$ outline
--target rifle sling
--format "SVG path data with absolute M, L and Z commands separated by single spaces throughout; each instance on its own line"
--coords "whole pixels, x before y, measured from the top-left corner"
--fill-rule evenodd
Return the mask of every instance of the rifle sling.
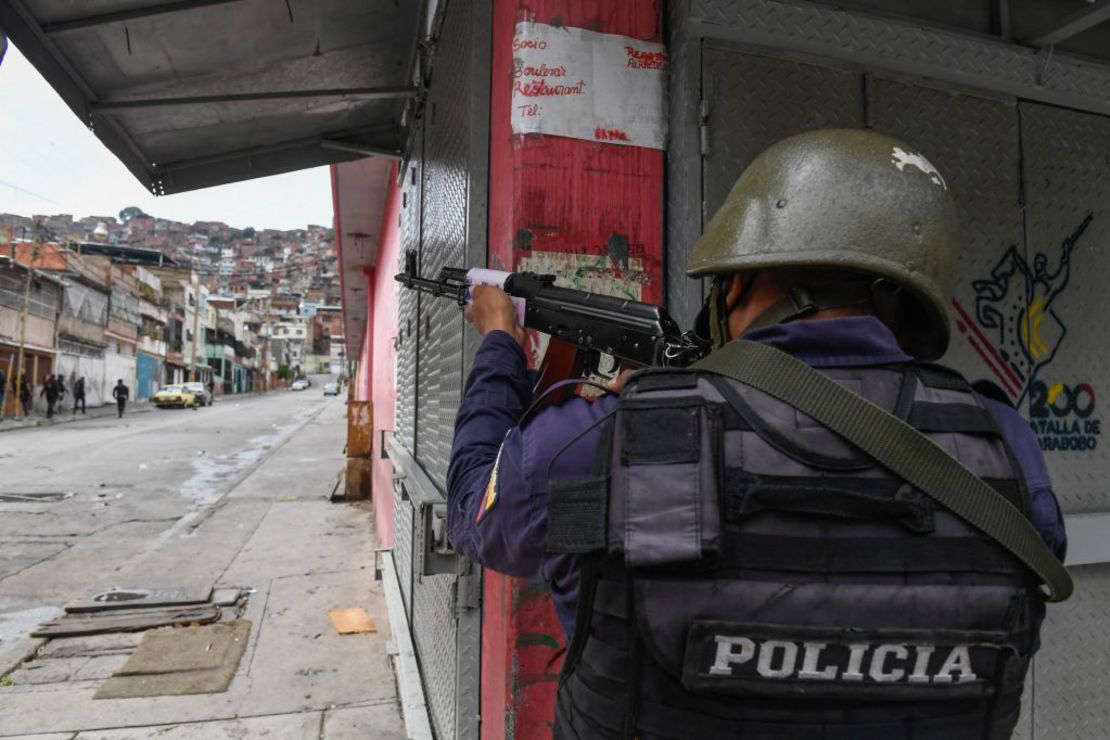
M 826 426 L 982 532 L 1024 564 L 1048 588 L 1047 602 L 1065 601 L 1073 591 L 1072 578 L 1023 513 L 955 458 L 918 430 L 791 355 L 768 345 L 742 340 L 730 342 L 693 365 L 692 369 L 728 377 L 775 397 Z

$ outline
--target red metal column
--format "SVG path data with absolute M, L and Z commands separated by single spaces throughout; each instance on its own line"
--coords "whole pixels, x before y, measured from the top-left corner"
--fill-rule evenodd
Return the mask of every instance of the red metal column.
M 573 269 L 576 262 L 569 255 L 614 255 L 600 274 L 593 266 L 590 276 L 648 301 L 663 301 L 663 151 L 542 135 L 513 136 L 510 123 L 514 61 L 511 47 L 516 23 L 524 21 L 574 27 L 654 41 L 661 41 L 661 0 L 494 0 L 491 103 L 489 266 L 511 270 L 546 253 L 557 253 L 554 262 Z M 484 589 L 482 652 L 481 738 L 492 740 L 550 738 L 556 685 L 566 643 L 545 586 L 486 572 Z

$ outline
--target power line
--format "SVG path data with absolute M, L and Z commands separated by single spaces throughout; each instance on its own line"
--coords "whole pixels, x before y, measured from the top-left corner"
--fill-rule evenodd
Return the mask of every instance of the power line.
M 54 204 L 59 205 L 61 204 L 54 200 L 8 182 L 0 180 L 0 185 L 8 187 L 12 189 Z

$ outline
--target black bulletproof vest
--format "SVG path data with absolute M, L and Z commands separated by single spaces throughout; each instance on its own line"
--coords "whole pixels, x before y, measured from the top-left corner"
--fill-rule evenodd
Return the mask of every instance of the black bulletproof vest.
M 548 549 L 584 555 L 577 626 L 558 689 L 556 738 L 786 738 L 802 740 L 960 740 L 1009 738 L 1018 717 L 1023 679 L 1036 642 L 1034 583 L 1016 560 L 975 529 L 804 414 L 754 389 L 724 378 L 690 371 L 659 370 L 639 374 L 624 390 L 605 432 L 591 479 L 550 482 Z M 1028 498 L 1021 475 L 989 412 L 959 374 L 930 364 L 828 370 L 828 375 L 926 433 L 1029 516 Z

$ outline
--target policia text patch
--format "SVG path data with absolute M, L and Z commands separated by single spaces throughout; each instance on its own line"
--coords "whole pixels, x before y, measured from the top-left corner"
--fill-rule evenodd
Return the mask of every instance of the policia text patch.
M 915 630 L 852 630 L 710 622 L 694 622 L 689 629 L 682 683 L 693 692 L 705 691 L 774 698 L 798 696 L 902 699 L 981 696 L 992 692 L 1001 669 L 1013 651 L 1001 643 L 1002 635 L 998 633 Z

